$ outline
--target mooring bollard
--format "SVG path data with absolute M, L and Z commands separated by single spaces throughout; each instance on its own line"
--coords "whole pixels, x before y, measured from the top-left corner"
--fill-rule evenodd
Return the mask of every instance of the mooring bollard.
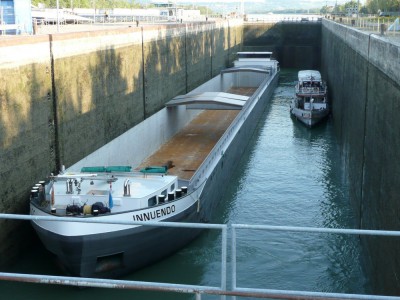
M 386 31 L 386 24 L 380 24 L 380 31 L 381 35 L 384 35 Z

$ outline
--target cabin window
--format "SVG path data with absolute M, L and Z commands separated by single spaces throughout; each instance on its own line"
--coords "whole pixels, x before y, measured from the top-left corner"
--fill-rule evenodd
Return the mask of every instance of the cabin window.
M 161 194 L 165 196 L 167 196 L 167 190 L 164 190 L 164 192 L 163 190 Z
M 170 191 L 174 191 L 175 189 L 175 183 L 173 183 L 170 188 Z
M 156 196 L 154 196 L 148 199 L 148 205 L 149 207 L 154 206 L 157 204 L 157 200 Z
M 271 53 L 253 53 L 246 52 L 242 53 L 239 53 L 237 54 L 238 58 L 269 58 L 271 57 Z

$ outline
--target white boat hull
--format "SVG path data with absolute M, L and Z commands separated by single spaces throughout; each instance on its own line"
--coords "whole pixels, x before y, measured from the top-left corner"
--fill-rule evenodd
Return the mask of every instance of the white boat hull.
M 198 235 L 201 231 L 193 229 L 183 229 L 164 227 L 128 226 L 119 225 L 126 228 L 110 231 L 105 230 L 101 233 L 67 236 L 55 233 L 39 222 L 33 222 L 33 226 L 42 242 L 50 252 L 55 254 L 57 260 L 66 273 L 77 276 L 86 277 L 105 277 L 110 278 L 119 277 L 157 261 L 171 254 L 188 243 Z M 203 213 L 197 210 L 198 204 L 196 200 L 190 207 L 164 220 L 170 222 L 202 222 Z M 73 223 L 82 227 L 93 226 L 98 226 L 103 229 L 108 226 L 118 226 L 110 224 L 93 224 Z M 132 212 L 126 215 L 132 219 Z
M 327 109 L 315 110 L 305 110 L 293 107 L 291 107 L 290 110 L 291 115 L 298 120 L 304 124 L 309 127 L 313 127 L 324 119 L 329 115 L 329 110 Z
M 49 251 L 53 253 L 64 268 L 73 275 L 85 277 L 118 277 L 155 262 L 171 254 L 181 248 L 192 240 L 199 234 L 200 230 L 178 228 L 107 224 L 99 224 L 68 222 L 32 221 L 33 225 L 43 243 Z M 234 120 L 207 158 L 199 168 L 190 181 L 188 194 L 181 198 L 145 209 L 97 216 L 88 216 L 85 218 L 101 218 L 105 220 L 188 222 L 198 223 L 211 221 L 212 214 L 224 192 L 241 156 L 244 152 L 262 114 L 277 85 L 279 73 L 278 71 L 264 80 L 256 92 Z M 31 215 L 50 215 L 39 208 L 31 202 Z

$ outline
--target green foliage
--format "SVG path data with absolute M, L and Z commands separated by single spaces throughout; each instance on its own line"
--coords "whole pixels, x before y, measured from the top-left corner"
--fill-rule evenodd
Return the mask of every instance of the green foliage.
M 360 5 L 359 12 L 365 14 L 377 14 L 380 12 L 398 12 L 400 15 L 400 0 L 367 0 L 365 6 Z M 337 5 L 334 10 L 334 12 L 339 13 L 341 12 L 344 13 L 346 12 L 346 8 L 357 6 L 358 1 L 353 0 L 341 5 Z M 321 13 L 325 13 L 329 12 L 327 7 L 325 6 L 320 9 Z
M 343 6 L 343 10 L 346 11 L 347 8 L 350 8 L 357 7 L 358 4 L 357 1 L 352 0 L 352 1 L 347 2 L 343 5 L 341 6 Z
M 367 6 L 368 8 L 370 4 L 377 8 L 377 12 L 380 11 L 395 12 L 399 12 L 400 14 L 400 0 L 369 0 Z M 374 13 L 376 12 L 371 12 Z
M 369 0 L 366 5 L 371 13 L 378 13 L 379 11 L 394 12 L 399 12 L 400 14 L 400 0 Z

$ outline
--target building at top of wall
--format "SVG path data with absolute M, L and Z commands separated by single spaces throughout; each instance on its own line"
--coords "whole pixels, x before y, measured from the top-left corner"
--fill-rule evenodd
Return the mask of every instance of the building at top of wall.
M 20 0 L 16 1 L 12 0 L 2 0 L 0 3 L 0 35 L 9 34 L 32 34 L 33 28 L 32 28 L 31 5 L 31 0 Z

